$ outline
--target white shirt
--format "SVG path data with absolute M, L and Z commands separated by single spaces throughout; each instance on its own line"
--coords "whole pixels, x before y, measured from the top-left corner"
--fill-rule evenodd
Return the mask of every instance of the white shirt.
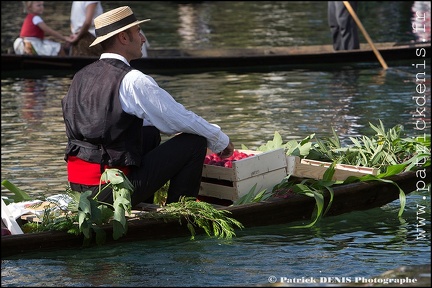
M 78 33 L 80 30 L 85 21 L 86 17 L 86 9 L 88 5 L 95 3 L 97 3 L 97 6 L 91 23 L 92 23 L 89 29 L 89 31 L 93 36 L 97 36 L 95 34 L 94 17 L 95 18 L 103 13 L 103 9 L 100 1 L 72 1 L 71 14 L 70 18 L 71 24 L 71 32 L 74 34 Z
M 122 108 L 126 113 L 134 115 L 144 120 L 144 126 L 154 126 L 159 129 L 162 133 L 169 135 L 173 135 L 181 132 L 199 135 L 207 138 L 207 145 L 209 149 L 216 153 L 223 151 L 229 145 L 229 137 L 216 125 L 210 123 L 190 110 L 187 110 L 183 105 L 179 103 L 166 91 L 160 87 L 152 77 L 145 74 L 138 70 L 134 69 L 126 74 L 120 85 L 119 94 Z M 118 59 L 130 66 L 126 59 L 121 55 L 110 53 L 102 53 L 100 59 L 109 58 L 113 58 Z

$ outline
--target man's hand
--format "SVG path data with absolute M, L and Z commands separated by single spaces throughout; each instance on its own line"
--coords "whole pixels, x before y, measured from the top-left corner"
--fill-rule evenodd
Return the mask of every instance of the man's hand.
M 219 157 L 223 159 L 226 158 L 230 157 L 233 154 L 234 150 L 234 144 L 230 141 L 228 145 L 224 150 L 219 153 L 218 154 Z

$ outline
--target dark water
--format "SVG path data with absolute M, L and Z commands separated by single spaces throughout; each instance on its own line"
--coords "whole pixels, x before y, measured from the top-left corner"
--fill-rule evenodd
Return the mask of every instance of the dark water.
M 398 201 L 376 209 L 326 218 L 315 228 L 293 231 L 290 224 L 246 229 L 237 232 L 237 237 L 230 240 L 221 240 L 200 236 L 193 242 L 186 237 L 159 241 L 149 241 L 98 248 L 27 255 L 2 261 L 2 286 L 247 286 L 268 284 L 270 276 L 293 278 L 310 277 L 361 277 L 372 278 L 388 270 L 404 265 L 430 264 L 430 192 L 415 192 L 408 197 L 403 220 L 397 219 Z M 354 67 L 348 66 L 335 68 L 323 67 L 259 73 L 215 72 L 179 75 L 152 75 L 159 84 L 189 109 L 224 128 L 238 148 L 242 143 L 252 149 L 272 139 L 276 130 L 286 140 L 303 138 L 315 132 L 318 137 L 329 136 L 333 126 L 344 142 L 351 136 L 371 135 L 370 123 L 377 124 L 380 118 L 388 128 L 401 123 L 409 136 L 421 136 L 423 132 L 416 129 L 414 117 L 419 106 L 412 97 L 416 92 L 416 76 L 425 71 L 426 88 L 425 120 L 430 128 L 430 71 L 411 65 L 421 63 L 422 59 L 399 63 L 390 63 L 388 71 L 383 71 L 377 62 Z M 139 18 L 152 18 L 143 28 L 152 47 L 239 47 L 331 44 L 326 21 L 326 2 L 306 2 L 270 1 L 244 2 L 206 1 L 192 5 L 153 1 L 135 2 L 103 2 L 105 10 L 122 5 L 130 5 Z M 63 192 L 67 182 L 63 151 L 66 141 L 60 103 L 68 88 L 72 74 L 52 75 L 36 72 L 32 77 L 8 76 L 2 70 L 1 89 L 1 179 L 7 179 L 32 195 L 51 195 Z M 393 2 L 361 2 L 357 15 L 375 42 L 407 42 L 419 37 L 411 30 L 413 7 L 424 7 L 411 1 Z M 21 1 L 2 1 L 2 51 L 10 48 L 22 22 Z M 46 2 L 45 21 L 68 34 L 69 2 Z M 9 195 L 3 188 L 2 195 Z

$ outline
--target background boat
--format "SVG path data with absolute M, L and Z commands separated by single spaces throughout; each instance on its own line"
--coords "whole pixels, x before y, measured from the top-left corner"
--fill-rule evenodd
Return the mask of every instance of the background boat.
M 235 71 L 245 70 L 250 71 L 267 71 L 284 69 L 303 68 L 317 66 L 329 66 L 333 68 L 348 64 L 363 65 L 367 63 L 374 63 L 380 65 L 374 52 L 369 44 L 362 44 L 360 50 L 342 51 L 334 51 L 331 45 L 319 45 L 284 47 L 254 48 L 223 48 L 201 49 L 174 49 L 154 48 L 148 50 L 148 57 L 131 61 L 133 67 L 147 73 L 199 72 L 224 70 Z M 12 71 L 35 70 L 53 70 L 76 71 L 96 60 L 98 57 L 74 57 L 42 56 L 1 54 L 2 74 Z M 375 45 L 385 61 L 399 61 L 419 58 L 420 53 L 424 55 L 430 55 L 430 43 L 405 43 L 401 44 L 388 42 Z

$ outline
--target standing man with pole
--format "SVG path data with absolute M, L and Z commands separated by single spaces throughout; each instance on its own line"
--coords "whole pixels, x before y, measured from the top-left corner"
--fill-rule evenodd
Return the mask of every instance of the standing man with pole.
M 332 36 L 334 50 L 352 50 L 360 48 L 358 32 L 356 24 L 353 19 L 349 12 L 344 4 L 344 1 L 328 1 L 328 22 Z M 355 11 L 357 5 L 357 1 L 349 1 L 349 2 Z

